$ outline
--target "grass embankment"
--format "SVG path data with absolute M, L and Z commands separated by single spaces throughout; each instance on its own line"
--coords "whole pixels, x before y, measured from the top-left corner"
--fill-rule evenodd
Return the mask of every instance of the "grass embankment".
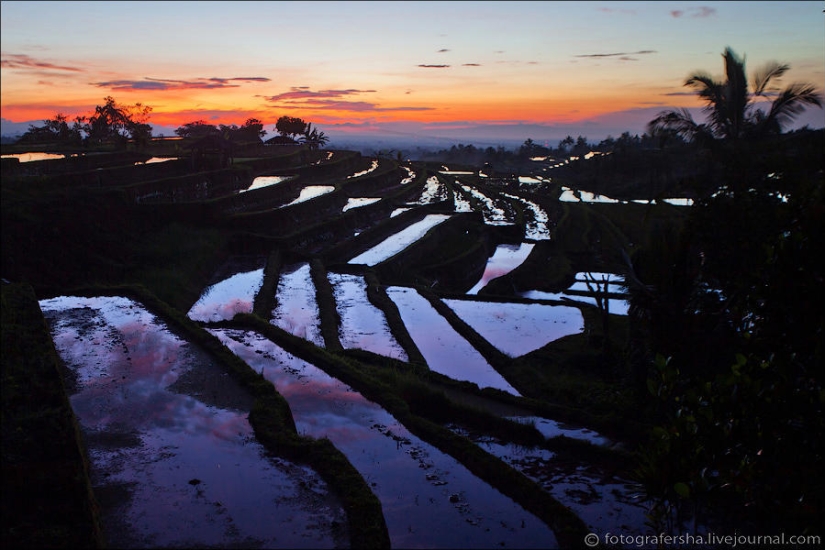
M 99 516 L 88 475 L 88 468 L 77 422 L 68 400 L 59 370 L 60 361 L 32 288 L 28 285 L 3 283 L 2 288 L 2 533 L 3 548 L 102 548 L 104 542 L 99 523 Z
M 129 283 L 144 285 L 165 301 L 180 309 L 188 308 L 199 296 L 208 280 L 227 255 L 232 233 L 198 225 L 196 220 L 171 222 L 129 202 L 123 191 L 118 189 L 62 188 L 55 183 L 42 184 L 26 178 L 21 181 L 4 181 L 2 188 L 2 272 L 7 279 L 31 284 L 39 298 L 64 292 L 75 287 Z

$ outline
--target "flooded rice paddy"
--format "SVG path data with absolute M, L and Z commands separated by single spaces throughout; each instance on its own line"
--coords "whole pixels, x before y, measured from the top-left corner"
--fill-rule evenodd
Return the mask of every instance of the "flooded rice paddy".
M 65 365 L 68 394 L 89 454 L 92 486 L 101 505 L 103 531 L 111 546 L 125 548 L 222 546 L 227 547 L 330 548 L 346 546 L 346 514 L 318 475 L 310 469 L 270 456 L 256 440 L 246 416 L 253 400 L 202 352 L 170 332 L 165 325 L 137 303 L 122 297 L 79 298 L 60 297 L 39 302 L 50 327 L 56 349 Z
M 341 450 L 369 484 L 381 503 L 393 547 L 406 548 L 420 547 L 477 548 L 509 547 L 516 548 L 554 548 L 557 544 L 553 532 L 541 521 L 508 498 L 478 479 L 456 460 L 413 435 L 390 414 L 349 387 L 316 367 L 288 353 L 267 339 L 255 333 L 233 330 L 210 330 L 254 369 L 264 375 L 288 401 L 299 433 L 315 437 L 327 437 Z
M 327 548 L 348 546 L 347 518 L 340 504 L 313 470 L 267 454 L 256 440 L 247 419 L 252 399 L 200 350 L 178 338 L 140 305 L 125 298 L 59 298 L 40 301 L 66 369 L 71 403 L 80 422 L 92 462 L 92 480 L 104 510 L 104 530 L 117 547 L 156 547 L 221 546 L 287 548 Z M 300 435 L 329 439 L 359 471 L 380 500 L 393 547 L 487 547 L 554 548 L 558 542 L 548 525 L 468 471 L 459 461 L 413 435 L 388 412 L 312 364 L 289 353 L 260 334 L 247 330 L 207 327 L 208 331 L 275 386 L 288 402 Z M 585 328 L 578 305 L 489 301 L 474 297 L 488 282 L 517 268 L 530 255 L 536 241 L 550 239 L 549 216 L 540 206 L 516 195 L 500 195 L 521 202 L 527 218 L 524 243 L 499 245 L 467 298 L 440 300 L 476 333 L 508 357 L 518 357 Z M 645 509 L 632 498 L 633 485 L 594 465 L 565 462 L 546 449 L 516 446 L 448 427 L 525 474 L 562 503 L 573 508 L 593 531 L 643 532 Z M 429 369 L 447 377 L 520 396 L 519 392 L 414 288 L 391 286 L 384 288 Z M 409 357 L 390 329 L 383 311 L 368 300 L 364 275 L 328 272 L 340 323 L 338 337 L 342 346 L 407 361 Z M 322 348 L 325 344 L 320 329 L 320 313 L 309 262 L 281 266 L 269 322 Z M 253 266 L 237 266 L 206 289 L 186 315 L 200 324 L 231 320 L 237 313 L 249 313 L 264 281 L 264 259 Z M 414 206 L 453 198 L 456 212 L 482 210 L 487 225 L 513 224 L 512 206 L 456 181 L 454 194 L 436 177 L 430 177 Z M 347 262 L 371 267 L 395 256 L 452 215 L 429 214 Z M 561 293 L 523 292 L 519 296 L 532 300 L 594 301 L 593 289 L 623 294 L 622 279 L 609 273 L 579 273 L 571 286 Z M 608 447 L 612 442 L 596 432 L 534 416 L 511 417 L 532 424 L 548 439 L 562 436 Z M 333 191 L 336 187 L 308 185 L 291 205 Z M 275 185 L 292 176 L 258 177 L 247 190 Z M 343 211 L 378 202 L 378 198 L 350 198 Z M 611 296 L 610 313 L 627 314 L 627 302 Z M 350 177 L 365 175 L 377 169 L 378 163 Z M 407 168 L 409 184 L 416 176 Z
M 480 280 L 466 293 L 472 295 L 476 294 L 492 280 L 505 275 L 523 263 L 532 251 L 535 245 L 532 243 L 522 243 L 518 244 L 506 244 L 498 245 L 494 253 L 488 260 Z
M 339 336 L 340 342 L 344 348 L 355 348 L 362 349 L 403 361 L 407 361 L 408 357 L 403 347 L 398 344 L 391 332 L 383 312 L 369 302 L 366 290 L 366 283 L 363 276 L 350 274 L 334 273 L 329 273 L 328 278 L 333 288 L 336 305 L 341 321 Z
M 272 313 L 271 323 L 294 335 L 305 339 L 320 347 L 324 347 L 324 341 L 320 329 L 320 319 L 315 292 L 315 287 L 310 274 L 310 267 L 308 263 L 300 263 L 289 266 L 281 272 L 276 293 L 276 305 Z
M 238 313 L 251 313 L 255 297 L 263 284 L 264 268 L 263 267 L 250 271 L 237 273 L 207 288 L 196 303 L 189 309 L 188 317 L 196 321 L 211 322 L 230 320 Z
M 469 300 L 446 299 L 442 301 L 455 311 L 457 315 L 488 341 L 505 354 L 511 357 L 517 357 L 538 349 L 559 338 L 581 332 L 584 328 L 584 320 L 580 310 L 576 307 L 518 303 L 488 302 Z
M 294 179 L 296 176 L 285 175 L 287 176 L 281 176 L 261 176 L 254 178 L 252 184 L 246 189 L 239 191 L 242 193 L 275 185 Z
M 445 214 L 429 214 L 419 221 L 412 224 L 401 231 L 392 235 L 377 245 L 351 259 L 348 263 L 353 264 L 365 264 L 369 266 L 373 266 L 387 259 L 400 252 L 425 235 L 429 230 L 450 218 L 452 216 Z
M 641 535 L 646 532 L 645 527 L 647 508 L 641 500 L 639 487 L 631 481 L 616 475 L 603 466 L 584 464 L 571 465 L 568 460 L 559 460 L 555 453 L 545 449 L 520 446 L 501 442 L 496 438 L 488 436 L 475 436 L 456 426 L 450 426 L 453 432 L 471 439 L 481 448 L 504 461 L 537 483 L 555 498 L 576 512 L 592 533 L 620 532 L 627 536 Z
M 403 287 L 387 287 L 386 292 L 398 308 L 404 324 L 427 362 L 430 369 L 454 379 L 473 382 L 480 387 L 490 387 L 502 390 L 518 396 L 519 392 L 506 381 L 469 342 L 459 335 L 446 319 L 437 312 L 430 302 L 414 289 Z

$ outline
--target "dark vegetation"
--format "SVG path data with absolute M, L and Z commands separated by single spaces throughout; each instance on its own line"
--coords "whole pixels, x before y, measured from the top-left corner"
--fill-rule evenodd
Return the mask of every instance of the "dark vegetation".
M 701 73 L 686 80 L 708 104 L 708 123 L 697 123 L 685 112 L 662 112 L 642 137 L 626 135 L 594 145 L 570 137 L 554 150 L 527 141 L 516 152 L 460 146 L 406 164 L 416 172 L 415 182 L 401 187 L 401 160 L 383 154 L 374 173 L 342 182 L 345 176 L 369 166 L 371 159 L 339 150 L 326 159 L 326 137 L 299 119 L 278 120 L 279 139 L 265 146 L 259 120 L 217 129 L 201 121 L 180 127 L 178 142 L 141 139 L 147 107 L 122 108 L 109 98 L 94 116 L 69 128 L 64 116 L 30 131 L 20 151 L 48 138 L 42 149 L 87 152 L 82 158 L 23 164 L 2 162 L 3 371 L 3 542 L 16 545 L 101 546 L 80 437 L 59 378 L 59 362 L 35 300 L 61 294 L 126 294 L 137 299 L 196 344 L 215 355 L 257 398 L 249 418 L 261 443 L 276 454 L 312 465 L 345 501 L 353 547 L 389 546 L 379 502 L 343 455 L 328 442 L 298 437 L 288 405 L 273 387 L 185 314 L 220 266 L 233 255 L 252 254 L 268 257 L 263 288 L 252 311 L 223 324 L 254 329 L 379 403 L 418 436 L 461 460 L 470 470 L 547 522 L 565 547 L 580 546 L 586 528 L 581 520 L 523 475 L 446 428 L 449 423 L 527 446 L 544 445 L 566 458 L 609 465 L 637 478 L 652 504 L 651 529 L 674 533 L 689 521 L 721 533 L 820 534 L 823 522 L 823 345 L 825 334 L 822 257 L 825 235 L 824 130 L 780 131 L 802 105 L 820 105 L 814 90 L 795 83 L 779 93 L 766 114 L 753 104 L 786 69 L 775 64 L 758 73 L 750 92 L 742 61 L 729 49 L 724 54 L 726 80 L 718 82 Z M 345 260 L 426 213 L 451 210 L 452 202 L 424 206 L 390 219 L 389 211 L 417 195 L 443 162 L 475 173 L 461 178 L 489 194 L 515 193 L 544 206 L 553 224 L 552 240 L 538 242 L 525 264 L 481 290 L 483 299 L 517 301 L 519 289 L 562 291 L 580 270 L 622 273 L 632 299 L 630 314 L 621 318 L 595 306 L 581 306 L 586 329 L 516 359 L 506 358 L 448 310 L 441 312 L 524 397 L 451 380 L 428 369 L 383 288 L 398 284 L 414 286 L 437 306 L 443 297 L 463 297 L 497 244 L 522 239 L 490 227 L 476 214 L 459 215 L 396 258 L 364 271 L 371 301 L 385 311 L 391 329 L 410 356 L 408 363 L 340 347 L 333 296 L 324 273 L 348 268 Z M 268 323 L 281 265 L 310 260 L 322 316 L 325 350 Z M 608 450 L 559 438 L 545 442 L 534 428 L 507 421 L 493 412 L 503 406 L 594 428 L 624 444 Z M 566 203 L 557 200 L 563 186 L 627 200 L 690 196 L 695 206 Z M 298 174 L 293 187 L 232 194 L 260 174 Z M 336 190 L 307 204 L 276 210 L 306 183 L 335 185 Z M 50 486 L 48 504 L 20 499 L 33 493 L 14 480 L 22 470 L 32 482 Z M 521 186 L 513 175 L 528 175 L 571 156 L 581 157 L 553 169 L 541 184 Z M 369 189 L 386 200 L 341 214 L 341 205 Z M 154 155 L 179 156 L 183 160 L 135 167 L 134 161 Z M 585 160 L 590 149 L 604 153 Z

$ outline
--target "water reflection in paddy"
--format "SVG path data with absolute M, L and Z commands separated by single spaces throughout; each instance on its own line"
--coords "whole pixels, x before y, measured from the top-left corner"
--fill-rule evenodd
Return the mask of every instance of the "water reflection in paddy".
M 375 265 L 391 257 L 422 237 L 432 228 L 450 218 L 450 215 L 444 214 L 430 214 L 425 216 L 422 220 L 416 222 L 395 234 L 387 238 L 382 242 L 350 260 L 348 264 L 365 264 L 369 266 Z
M 285 175 L 287 176 L 259 176 L 255 178 L 249 188 L 240 191 L 240 193 L 279 184 L 280 183 L 293 179 L 297 176 Z
M 505 197 L 516 200 L 522 203 L 531 215 L 525 224 L 525 238 L 535 240 L 550 240 L 551 236 L 551 232 L 549 226 L 549 216 L 545 210 L 538 204 L 515 195 L 504 193 Z
M 480 204 L 484 222 L 489 225 L 514 225 L 514 214 L 510 211 L 498 206 L 495 201 L 475 188 L 465 185 L 460 185 L 461 188 Z
M 481 278 L 467 293 L 472 295 L 477 293 L 491 280 L 504 275 L 508 273 L 520 265 L 528 257 L 534 246 L 532 243 L 521 243 L 517 245 L 511 244 L 506 244 L 498 245 L 494 253 L 487 261 L 484 273 Z
M 471 344 L 454 330 L 447 320 L 438 313 L 426 299 L 413 289 L 402 287 L 387 287 L 386 292 L 398 308 L 404 324 L 427 362 L 430 369 L 455 379 L 473 382 L 480 387 L 490 387 L 502 390 L 517 396 L 521 396 L 486 360 Z
M 366 290 L 366 283 L 363 276 L 350 274 L 336 273 L 329 273 L 328 278 L 334 290 L 336 305 L 341 321 L 339 336 L 343 348 L 356 348 L 391 357 L 404 361 L 408 361 L 408 356 L 392 335 L 383 312 L 369 301 Z
M 484 450 L 498 457 L 536 482 L 556 499 L 576 512 L 592 533 L 621 533 L 628 536 L 647 534 L 647 507 L 638 499 L 639 487 L 629 480 L 617 476 L 598 466 L 578 463 L 572 465 L 566 460 L 562 461 L 555 458 L 555 453 L 542 448 L 532 448 L 505 443 L 493 437 L 472 435 L 452 424 L 450 429 L 456 433 L 470 438 Z
M 343 542 L 332 528 L 333 522 L 346 526 L 346 516 L 320 477 L 310 469 L 271 457 L 255 439 L 247 415 L 253 400 L 206 355 L 170 332 L 165 325 L 134 301 L 120 297 L 91 298 L 61 297 L 39 302 L 50 325 L 55 347 L 71 375 L 66 381 L 72 407 L 78 419 L 90 459 L 92 485 L 101 506 L 103 530 L 109 542 L 119 547 L 194 547 L 205 546 L 291 548 L 337 547 Z
M 544 437 L 549 439 L 560 436 L 586 441 L 595 445 L 607 445 L 611 443 L 607 438 L 594 431 L 584 428 L 576 427 L 560 422 L 541 417 L 531 416 L 513 416 L 508 418 L 515 421 L 533 425 Z
M 311 278 L 309 263 L 299 263 L 284 268 L 281 272 L 276 293 L 276 305 L 272 313 L 271 323 L 295 335 L 303 338 L 321 347 L 325 345 L 320 330 L 320 320 L 314 284 Z
M 445 185 L 439 180 L 437 176 L 431 176 L 426 180 L 424 188 L 421 195 L 415 204 L 423 205 L 446 200 L 449 195 L 448 191 Z
M 230 320 L 238 313 L 251 313 L 255 296 L 263 284 L 264 267 L 252 271 L 237 273 L 207 288 L 196 303 L 192 306 L 187 315 L 191 320 L 206 322 L 214 322 L 224 320 Z
M 623 286 L 624 280 L 623 276 L 614 273 L 592 272 L 578 272 L 575 276 L 575 282 L 562 293 L 555 293 L 531 290 L 519 293 L 521 297 L 534 300 L 571 300 L 598 306 L 596 298 L 592 295 L 572 294 L 568 291 L 592 292 L 607 292 L 626 296 Z M 606 300 L 610 314 L 627 315 L 630 304 L 628 299 L 611 297 Z
M 17 158 L 19 162 L 23 163 L 26 162 L 33 162 L 45 160 L 65 159 L 69 155 L 39 152 L 29 152 L 25 153 L 0 155 L 0 158 Z M 78 155 L 70 155 L 74 157 Z
M 345 212 L 351 209 L 369 205 L 377 202 L 381 200 L 381 198 L 348 198 L 347 204 L 343 207 L 342 211 Z
M 309 185 L 300 190 L 299 197 L 289 203 L 279 207 L 282 208 L 307 201 L 335 190 L 335 186 L 317 185 Z
M 316 367 L 288 353 L 260 335 L 242 330 L 209 330 L 256 371 L 262 373 L 288 401 L 299 432 L 316 438 L 327 437 L 349 460 L 367 481 L 381 502 L 393 547 L 490 548 L 494 547 L 551 548 L 558 546 L 554 534 L 543 522 L 473 475 L 459 462 L 413 435 L 390 414 L 349 387 Z
M 562 187 L 562 193 L 558 199 L 563 202 L 578 202 L 593 203 L 626 204 L 629 202 L 641 204 L 650 204 L 658 202 L 666 203 L 676 206 L 693 206 L 693 200 L 688 198 L 668 198 L 648 200 L 646 199 L 638 199 L 630 201 L 620 200 L 615 199 L 587 191 L 576 190 L 565 187 Z
M 152 157 L 145 161 L 146 162 L 140 161 L 142 162 L 136 162 L 135 165 L 139 165 L 152 164 L 166 162 L 175 160 L 179 160 L 179 157 Z
M 589 304 L 597 307 L 597 301 L 595 297 L 574 294 L 558 293 L 531 290 L 517 293 L 519 296 L 531 300 L 549 300 L 553 301 L 568 300 Z M 610 314 L 621 315 L 627 315 L 630 305 L 627 300 L 610 298 L 607 300 Z
M 538 349 L 553 341 L 563 337 L 581 332 L 584 328 L 584 320 L 580 310 L 575 307 L 540 304 L 489 302 L 470 300 L 444 299 L 444 303 L 454 310 L 458 316 L 489 342 L 509 357 L 517 357 Z

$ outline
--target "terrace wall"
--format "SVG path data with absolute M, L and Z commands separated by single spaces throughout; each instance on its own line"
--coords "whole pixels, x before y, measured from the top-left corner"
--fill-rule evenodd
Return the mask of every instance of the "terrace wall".
M 62 159 L 52 159 L 33 162 L 20 162 L 16 159 L 2 159 L 2 169 L 4 177 L 25 176 L 43 176 L 64 174 L 109 168 L 117 166 L 134 166 L 136 162 L 144 162 L 153 156 L 147 153 L 127 152 L 118 152 L 116 153 L 91 153 L 73 157 L 72 156 Z

